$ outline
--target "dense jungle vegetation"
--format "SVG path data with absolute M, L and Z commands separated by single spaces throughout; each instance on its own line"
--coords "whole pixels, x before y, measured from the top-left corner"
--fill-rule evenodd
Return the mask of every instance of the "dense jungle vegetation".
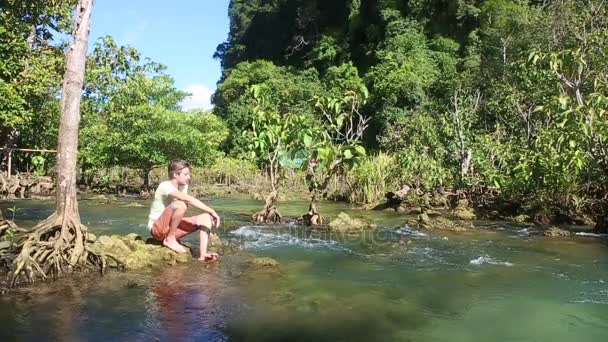
M 357 203 L 379 203 L 387 192 L 407 186 L 421 194 L 446 193 L 468 197 L 475 205 L 510 214 L 521 212 L 536 216 L 539 221 L 585 222 L 589 216 L 602 225 L 606 205 L 608 166 L 608 97 L 608 2 L 601 0 L 334 0 L 232 0 L 229 7 L 230 27 L 228 39 L 219 45 L 215 55 L 222 63 L 222 77 L 213 98 L 214 111 L 182 112 L 179 103 L 188 95 L 175 87 L 164 66 L 144 58 L 139 50 L 117 45 L 110 36 L 99 40 L 88 59 L 83 97 L 79 155 L 82 183 L 94 182 L 99 170 L 120 166 L 139 171 L 147 184 L 149 171 L 173 158 L 187 158 L 202 167 L 232 166 L 223 169 L 223 175 L 254 167 L 270 176 L 270 189 L 275 190 L 282 178 L 298 173 L 304 176 L 314 201 L 326 195 L 329 180 L 338 177 L 346 183 L 344 198 Z M 56 38 L 70 29 L 69 5 L 59 1 L 11 1 L 0 8 L 0 126 L 4 147 L 55 148 L 65 44 Z M 33 164 L 29 157 L 21 157 L 16 164 Z M 36 164 L 42 172 L 53 172 L 40 161 Z

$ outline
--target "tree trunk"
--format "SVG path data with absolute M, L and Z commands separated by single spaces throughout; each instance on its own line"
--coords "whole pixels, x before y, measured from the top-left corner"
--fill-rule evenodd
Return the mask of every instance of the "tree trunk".
M 308 212 L 299 218 L 298 221 L 306 225 L 313 226 L 322 225 L 325 221 L 316 208 L 317 197 L 317 193 L 314 191 L 309 204 L 309 208 Z
M 142 188 L 147 190 L 149 187 L 149 177 L 151 169 L 152 168 L 147 167 L 142 170 L 143 185 Z
M 74 41 L 67 54 L 62 96 L 61 103 L 62 112 L 59 131 L 57 162 L 57 180 L 56 211 L 59 216 L 75 216 L 79 222 L 78 206 L 76 199 L 77 154 L 81 95 L 83 87 L 90 26 L 90 20 L 93 0 L 79 0 L 76 9 L 77 20 L 74 37 Z
M 265 199 L 265 204 L 264 208 L 260 211 L 252 215 L 252 220 L 257 223 L 280 223 L 282 220 L 282 215 L 278 211 L 275 205 L 278 194 L 277 190 L 273 190 Z
M 83 85 L 92 6 L 93 0 L 79 0 L 76 9 L 76 24 L 73 43 L 67 53 L 61 105 L 62 111 L 58 142 L 56 192 L 56 212 L 32 229 L 25 237 L 16 242 L 19 254 L 13 263 L 14 269 L 10 283 L 13 287 L 22 273 L 30 283 L 37 277 L 46 278 L 49 273 L 55 278 L 65 272 L 70 272 L 76 268 L 100 267 L 103 273 L 106 264 L 104 255 L 99 255 L 88 247 L 86 241 L 86 227 L 81 225 L 76 194 L 77 161 L 78 134 L 80 118 L 80 104 Z
M 19 135 L 19 131 L 14 128 L 8 129 L 1 130 L 6 132 L 6 139 L 2 146 L 3 150 L 2 160 L 0 164 L 0 172 L 4 172 L 8 171 L 9 167 L 9 155 L 13 149 L 17 147 L 17 143 Z

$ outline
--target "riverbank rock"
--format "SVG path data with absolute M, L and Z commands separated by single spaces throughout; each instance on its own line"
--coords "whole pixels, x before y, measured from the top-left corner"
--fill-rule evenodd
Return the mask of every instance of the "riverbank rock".
M 447 231 L 460 232 L 465 231 L 472 227 L 472 225 L 450 220 L 440 216 L 434 217 L 429 217 L 426 213 L 422 213 L 424 214 L 419 215 L 417 220 L 412 220 L 408 221 L 408 225 L 422 228 L 432 230 L 442 230 Z
M 511 218 L 512 221 L 518 223 L 525 223 L 530 221 L 531 219 L 532 218 L 528 215 L 523 214 L 519 215 L 518 215 Z
M 354 219 L 350 217 L 345 213 L 341 212 L 338 217 L 329 223 L 330 230 L 338 232 L 357 232 L 362 230 L 369 229 L 373 228 L 373 225 L 358 219 Z
M 150 244 L 143 241 L 139 235 L 132 233 L 125 236 L 116 235 L 110 236 L 105 235 L 98 237 L 91 247 L 92 250 L 98 253 L 108 254 L 114 257 L 120 262 L 124 264 L 126 269 L 131 270 L 166 266 L 190 261 L 192 257 L 190 253 L 179 254 L 159 244 Z M 117 262 L 110 258 L 108 262 L 110 266 L 116 266 Z
M 543 235 L 547 237 L 569 237 L 573 235 L 570 231 L 553 226 L 546 229 L 543 233 Z
M 476 216 L 473 210 L 469 205 L 469 204 L 468 200 L 464 199 L 460 199 L 462 200 L 459 200 L 457 205 L 455 209 L 451 211 L 451 215 L 456 218 L 462 220 L 472 220 L 476 219 Z

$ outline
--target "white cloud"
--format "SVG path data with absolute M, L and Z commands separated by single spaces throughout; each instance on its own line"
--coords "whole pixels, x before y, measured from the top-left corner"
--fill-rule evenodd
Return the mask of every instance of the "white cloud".
M 195 84 L 187 87 L 185 90 L 186 91 L 192 94 L 192 95 L 188 97 L 181 103 L 183 110 L 189 110 L 193 109 L 202 108 L 210 111 L 213 107 L 211 103 L 211 96 L 214 92 L 203 84 Z

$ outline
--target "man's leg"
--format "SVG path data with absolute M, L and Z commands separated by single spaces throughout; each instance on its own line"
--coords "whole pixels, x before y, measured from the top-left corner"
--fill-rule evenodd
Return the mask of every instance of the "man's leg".
M 212 225 L 212 217 L 206 213 L 197 216 L 187 217 L 183 218 L 176 230 L 176 239 L 179 240 L 188 235 L 198 230 L 200 231 L 200 255 L 199 260 L 217 259 L 217 253 L 211 253 L 207 252 L 208 243 Z
M 166 237 L 163 241 L 163 245 L 173 250 L 178 253 L 186 253 L 187 251 L 185 247 L 178 243 L 176 237 L 176 233 L 178 226 L 182 220 L 187 209 L 187 207 L 185 203 L 181 201 L 175 201 L 170 204 L 173 208 L 173 214 L 169 226 L 169 231 Z
M 198 217 L 200 228 L 199 227 L 200 233 L 200 255 L 199 260 L 205 260 L 210 259 L 212 260 L 217 259 L 217 254 L 213 253 L 207 253 L 208 243 L 212 226 L 212 220 L 210 214 L 204 213 L 206 214 L 199 215 Z

